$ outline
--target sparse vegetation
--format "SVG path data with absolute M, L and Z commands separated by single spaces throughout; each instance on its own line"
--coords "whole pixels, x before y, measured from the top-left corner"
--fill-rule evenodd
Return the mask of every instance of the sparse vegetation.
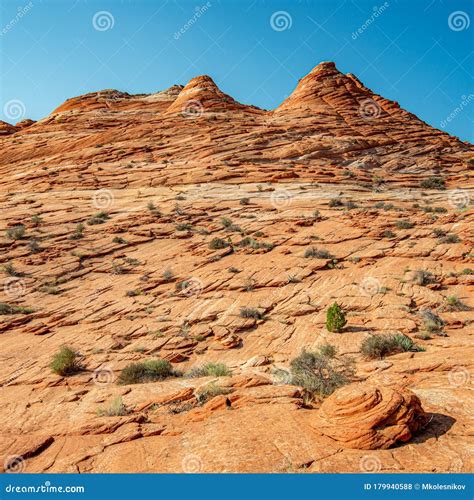
M 149 382 L 158 380 L 162 380 L 175 375 L 170 361 L 158 359 L 160 360 L 150 360 L 138 363 L 132 363 L 126 366 L 121 372 L 118 379 L 118 384 L 123 385 L 135 384 Z
M 75 240 L 82 239 L 84 236 L 83 232 L 84 232 L 85 227 L 83 223 L 78 223 L 76 226 L 74 233 L 71 235 L 69 237 L 70 240 Z
M 421 286 L 425 286 L 434 282 L 434 278 L 431 272 L 424 270 L 418 270 L 414 272 L 413 279 L 412 278 L 413 283 L 418 285 Z
M 243 197 L 245 198 L 240 199 L 240 204 L 245 206 L 250 204 L 250 199 L 247 197 Z
M 327 343 L 320 346 L 319 351 L 320 355 L 324 357 L 331 358 L 331 359 L 336 357 L 337 353 L 337 347 L 331 344 Z
M 245 318 L 252 318 L 258 320 L 260 320 L 264 318 L 264 314 L 262 312 L 255 308 L 243 307 L 241 307 L 240 312 L 240 317 Z
M 429 309 L 425 309 L 420 312 L 420 316 L 423 322 L 423 326 L 428 333 L 440 334 L 442 331 L 445 324 L 444 320 Z
M 196 390 L 195 394 L 196 398 L 201 405 L 205 403 L 215 397 L 221 395 L 225 395 L 231 393 L 230 389 L 220 387 L 214 382 L 205 385 Z
M 395 224 L 398 229 L 410 229 L 414 227 L 414 223 L 410 222 L 412 221 L 404 220 L 400 220 L 395 223 Z
M 62 376 L 66 376 L 71 375 L 80 370 L 80 366 L 78 362 L 78 356 L 77 352 L 68 346 L 63 346 L 58 353 L 55 354 L 50 364 L 50 369 L 55 373 Z
M 162 274 L 163 278 L 167 281 L 171 281 L 174 277 L 174 275 L 173 271 L 169 268 L 168 268 L 164 270 Z
M 0 302 L 0 315 L 26 314 L 30 314 L 34 312 L 34 309 L 32 308 L 21 306 Z
M 103 211 L 97 213 L 88 219 L 87 222 L 88 225 L 96 225 L 105 223 L 110 217 L 108 213 Z
M 381 359 L 387 356 L 408 351 L 415 352 L 423 350 L 423 349 L 419 347 L 406 335 L 397 333 L 398 334 L 376 334 L 368 336 L 362 343 L 361 348 L 361 352 L 363 356 L 369 359 Z
M 223 249 L 229 246 L 229 243 L 224 240 L 221 238 L 215 237 L 217 238 L 213 238 L 209 244 L 209 248 L 213 250 L 222 249 Z
M 390 239 L 396 237 L 396 234 L 389 230 L 387 230 L 383 232 L 383 237 Z
M 35 254 L 41 252 L 41 248 L 39 244 L 37 239 L 33 238 L 28 243 L 28 247 L 31 253 Z
M 208 363 L 200 367 L 191 369 L 187 374 L 188 377 L 193 377 L 215 376 L 213 377 L 229 376 L 232 374 L 230 369 L 226 365 L 222 363 Z
M 344 205 L 343 203 L 340 199 L 336 198 L 332 198 L 329 202 L 329 207 L 333 208 L 338 207 L 340 207 Z
M 9 239 L 14 240 L 20 240 L 24 238 L 26 230 L 25 229 L 24 225 L 20 224 L 7 229 L 6 234 Z
M 443 178 L 436 176 L 430 176 L 429 178 L 425 179 L 423 179 L 420 185 L 422 189 L 425 189 L 446 190 L 445 181 Z
M 34 227 L 36 227 L 42 223 L 43 222 L 42 218 L 38 215 L 33 215 L 31 218 L 31 222 Z
M 109 416 L 107 417 L 116 416 L 125 416 L 130 412 L 124 404 L 121 396 L 117 396 L 117 397 L 113 399 L 109 406 L 105 407 L 99 407 L 97 411 L 97 416 Z
M 311 394 L 312 397 L 325 397 L 331 394 L 338 388 L 350 382 L 354 376 L 354 363 L 350 358 L 346 358 L 339 363 L 327 356 L 312 352 L 303 351 L 302 353 L 291 361 L 290 366 L 292 383 L 302 387 Z
M 3 266 L 3 269 L 5 273 L 5 274 L 11 277 L 20 277 L 24 276 L 24 273 L 20 272 L 16 269 L 12 263 L 8 263 Z
M 443 243 L 448 244 L 452 244 L 457 243 L 461 241 L 459 237 L 455 234 L 451 233 L 449 233 L 439 239 L 440 242 Z
M 347 322 L 345 315 L 342 309 L 336 301 L 327 309 L 326 322 L 326 326 L 329 332 L 333 332 L 340 333 L 346 324 Z
M 318 249 L 314 247 L 310 247 L 312 248 L 307 248 L 304 254 L 305 259 L 306 258 L 311 258 L 328 259 L 332 259 L 333 255 L 331 253 L 324 249 Z
M 112 243 L 121 244 L 126 244 L 127 242 L 124 238 L 120 237 L 114 237 L 112 241 L 114 242 Z
M 462 302 L 457 296 L 452 295 L 445 297 L 445 303 L 442 307 L 443 312 L 444 311 L 452 312 L 459 311 L 466 311 L 470 309 L 467 305 Z

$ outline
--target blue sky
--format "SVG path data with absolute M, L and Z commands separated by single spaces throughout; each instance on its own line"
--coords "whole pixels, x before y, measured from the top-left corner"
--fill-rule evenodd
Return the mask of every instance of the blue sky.
M 184 84 L 192 77 L 202 74 L 210 74 L 222 90 L 242 102 L 271 110 L 290 94 L 300 78 L 306 74 L 320 61 L 333 60 L 341 71 L 355 73 L 367 87 L 387 98 L 392 99 L 430 124 L 470 142 L 474 142 L 474 1 L 464 0 L 276 0 L 2 0 L 0 7 L 0 119 L 15 123 L 8 105 L 19 100 L 23 109 L 13 117 L 41 119 L 69 97 L 106 88 L 114 88 L 132 93 L 156 92 L 177 83 Z

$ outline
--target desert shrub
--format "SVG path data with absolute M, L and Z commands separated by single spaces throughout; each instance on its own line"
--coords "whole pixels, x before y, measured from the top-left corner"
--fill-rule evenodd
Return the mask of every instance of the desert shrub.
M 290 362 L 291 379 L 291 383 L 302 387 L 314 396 L 324 397 L 330 395 L 338 388 L 350 382 L 354 375 L 353 361 L 348 359 L 338 363 L 330 358 L 317 353 L 304 351 Z
M 7 229 L 6 234 L 8 238 L 14 240 L 18 240 L 22 239 L 25 235 L 25 229 L 24 225 L 20 224 Z
M 167 281 L 171 281 L 174 277 L 174 275 L 173 271 L 169 268 L 168 268 L 164 270 L 162 274 L 163 278 Z
M 241 201 L 239 203 L 242 205 L 249 205 L 250 203 L 250 199 L 247 197 L 245 197 L 239 200 Z
M 113 399 L 109 406 L 105 407 L 99 407 L 97 411 L 97 416 L 125 416 L 130 412 L 124 404 L 121 396 L 117 396 L 117 397 Z
M 114 237 L 112 241 L 114 242 L 112 243 L 121 244 L 126 244 L 127 242 L 124 238 L 120 237 Z
M 37 226 L 41 224 L 43 220 L 42 219 L 39 215 L 34 215 L 31 217 L 31 221 L 32 225 L 36 227 Z
M 399 229 L 410 229 L 414 227 L 414 225 L 411 221 L 405 220 L 398 220 L 395 225 Z
M 383 358 L 386 356 L 398 353 L 410 351 L 414 352 L 423 350 L 413 343 L 410 337 L 402 334 L 374 334 L 366 338 L 361 345 L 361 352 L 363 356 L 370 359 Z
M 383 232 L 383 237 L 388 238 L 392 238 L 396 237 L 396 234 L 389 230 L 387 230 Z
M 446 190 L 445 181 L 443 178 L 436 176 L 430 176 L 429 178 L 425 179 L 423 179 L 420 185 L 422 189 L 427 189 Z
M 232 273 L 236 274 L 240 272 L 241 271 L 237 268 L 233 266 L 232 266 L 228 268 L 228 272 L 231 273 Z
M 351 201 L 348 201 L 344 204 L 347 210 L 351 210 L 357 208 L 358 208 L 358 206 L 355 202 Z
M 83 223 L 78 223 L 76 226 L 74 233 L 71 235 L 69 237 L 70 240 L 76 240 L 81 239 L 85 236 L 83 234 L 85 227 Z
M 463 275 L 472 275 L 474 274 L 474 270 L 470 268 L 466 268 L 462 270 L 460 274 Z
M 340 207 L 344 205 L 343 203 L 340 199 L 336 198 L 332 198 L 329 202 L 329 207 L 333 208 L 338 207 Z
M 28 243 L 28 247 L 31 253 L 37 253 L 41 252 L 41 248 L 39 244 L 37 239 L 33 238 Z
M 187 375 L 188 377 L 192 377 L 215 376 L 213 377 L 229 376 L 231 375 L 231 371 L 225 364 L 221 363 L 213 363 L 211 362 L 206 364 L 201 367 L 195 368 L 190 370 Z
M 439 228 L 434 228 L 433 231 L 433 235 L 439 238 L 444 237 L 446 235 L 446 231 L 443 230 Z
M 34 309 L 22 306 L 19 306 L 6 303 L 0 302 L 0 315 L 26 314 L 30 314 L 34 312 Z
M 259 320 L 263 319 L 264 315 L 262 312 L 255 308 L 243 307 L 241 307 L 240 312 L 240 317 L 245 318 L 252 318 L 258 320 Z
M 232 220 L 226 217 L 222 217 L 220 220 L 221 225 L 225 228 L 229 228 L 233 226 Z
M 433 283 L 434 279 L 434 278 L 431 272 L 423 270 L 418 270 L 414 272 L 413 279 L 412 278 L 413 282 L 414 283 L 420 286 L 424 286 L 428 284 Z
M 320 346 L 319 351 L 320 355 L 324 357 L 331 358 L 331 359 L 336 357 L 337 351 L 337 347 L 331 344 L 327 343 Z
M 103 211 L 97 213 L 88 219 L 87 222 L 88 225 L 96 225 L 105 223 L 110 217 L 108 213 Z
M 215 397 L 219 395 L 225 395 L 231 393 L 230 389 L 224 388 L 219 386 L 214 382 L 209 383 L 204 386 L 199 388 L 195 393 L 196 398 L 199 404 L 203 404 Z
M 306 258 L 313 258 L 326 259 L 330 259 L 334 257 L 331 253 L 324 249 L 318 249 L 314 247 L 310 247 L 312 248 L 307 248 L 304 254 L 305 259 Z
M 166 360 L 157 359 L 159 360 L 150 360 L 138 363 L 132 363 L 126 366 L 121 372 L 118 379 L 118 383 L 121 385 L 135 384 L 149 382 L 159 380 L 163 380 L 174 375 L 174 371 L 170 362 Z
M 343 328 L 347 322 L 345 315 L 341 307 L 335 302 L 328 308 L 326 318 L 326 324 L 328 331 L 337 333 L 341 332 Z
M 444 306 L 441 308 L 445 311 L 453 312 L 456 311 L 465 311 L 470 309 L 467 305 L 462 302 L 457 296 L 452 295 L 445 298 L 446 302 Z
M 178 223 L 176 226 L 176 230 L 179 231 L 191 231 L 193 227 L 192 226 L 191 224 L 187 223 Z
M 457 243 L 461 241 L 459 237 L 455 234 L 451 233 L 449 233 L 447 234 L 439 239 L 439 240 L 441 243 L 450 244 Z
M 217 238 L 213 238 L 209 244 L 209 248 L 215 250 L 219 249 L 223 249 L 229 246 L 229 243 L 224 240 L 221 238 L 215 237 Z
M 445 324 L 444 320 L 432 311 L 428 309 L 424 309 L 420 312 L 420 316 L 423 322 L 423 326 L 428 333 L 434 333 L 439 334 L 442 330 Z
M 60 289 L 57 287 L 53 285 L 49 284 L 46 284 L 39 286 L 38 289 L 39 292 L 44 293 L 51 295 L 57 295 L 60 293 Z
M 49 366 L 53 372 L 59 375 L 63 376 L 67 376 L 79 371 L 80 367 L 78 360 L 78 354 L 71 347 L 67 346 L 63 346 L 58 353 L 54 355 L 51 362 Z
M 21 272 L 17 271 L 17 270 L 12 263 L 8 263 L 3 266 L 3 269 L 6 275 L 13 277 L 21 277 L 25 275 Z

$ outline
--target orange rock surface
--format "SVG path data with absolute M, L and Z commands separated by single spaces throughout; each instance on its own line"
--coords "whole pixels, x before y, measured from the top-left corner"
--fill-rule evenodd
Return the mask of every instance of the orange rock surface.
M 342 75 L 332 63 L 322 63 L 300 81 L 293 94 L 272 112 L 234 101 L 205 76 L 154 94 L 132 95 L 110 89 L 69 99 L 44 119 L 12 125 L 0 123 L 0 356 L 0 420 L 0 467 L 29 472 L 472 472 L 473 264 L 472 212 L 474 147 L 433 128 L 399 106 L 371 92 L 353 75 Z M 336 362 L 350 355 L 356 364 L 353 384 L 322 401 L 308 401 L 304 389 L 291 384 L 290 363 L 302 350 L 317 351 L 328 342 L 337 348 Z M 127 364 L 160 358 L 171 361 L 174 370 L 183 374 L 212 362 L 226 364 L 229 376 L 176 376 L 156 382 L 119 386 L 118 377 Z M 370 360 L 361 354 L 361 343 L 373 334 L 403 333 L 423 349 Z M 81 369 L 68 377 L 57 376 L 49 367 L 53 355 L 65 344 L 76 350 Z M 336 300 L 346 313 L 347 324 L 340 334 L 326 330 L 326 309 Z M 446 190 L 421 188 L 422 181 L 434 176 L 444 179 Z M 423 416 L 417 397 L 429 420 L 416 430 L 416 416 Z M 122 405 L 113 417 L 103 410 L 119 400 Z M 358 401 L 362 407 L 357 413 L 351 406 Z

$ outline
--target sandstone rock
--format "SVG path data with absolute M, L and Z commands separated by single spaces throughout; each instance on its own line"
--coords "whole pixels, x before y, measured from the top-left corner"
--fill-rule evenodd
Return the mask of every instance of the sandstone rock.
M 422 408 L 418 397 L 407 389 L 378 388 L 359 384 L 344 387 L 338 390 L 325 400 L 320 409 L 314 425 L 324 434 L 346 448 L 373 450 L 378 449 L 385 449 L 399 442 L 406 442 L 428 422 L 429 418 Z

